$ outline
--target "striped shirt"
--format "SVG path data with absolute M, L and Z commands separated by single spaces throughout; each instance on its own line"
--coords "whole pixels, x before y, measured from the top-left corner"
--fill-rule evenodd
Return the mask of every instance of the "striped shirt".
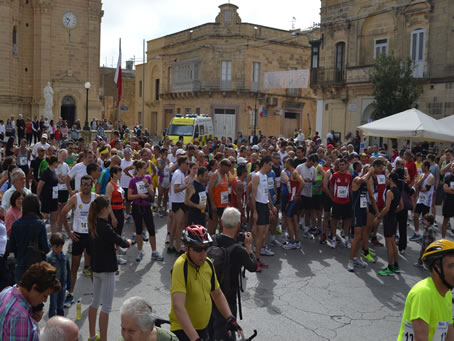
M 0 326 L 1 340 L 18 341 L 39 341 L 39 328 L 34 323 L 31 316 L 32 307 L 26 300 L 16 285 L 14 286 L 5 288 L 0 294 Z

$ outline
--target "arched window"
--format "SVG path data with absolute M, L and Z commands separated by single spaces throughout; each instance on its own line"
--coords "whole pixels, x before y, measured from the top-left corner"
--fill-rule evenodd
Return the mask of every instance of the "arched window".
M 340 82 L 344 80 L 345 68 L 345 42 L 340 42 L 336 44 L 336 81 L 340 81 Z
M 17 56 L 18 55 L 17 38 L 17 30 L 16 26 L 13 27 L 12 36 L 12 52 L 13 56 Z

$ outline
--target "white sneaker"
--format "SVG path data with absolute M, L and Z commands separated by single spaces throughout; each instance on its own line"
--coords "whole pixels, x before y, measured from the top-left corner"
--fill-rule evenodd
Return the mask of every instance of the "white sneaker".
M 353 260 L 349 260 L 348 262 L 347 269 L 349 272 L 354 272 L 354 264 Z
M 330 240 L 329 238 L 327 241 L 328 246 L 329 246 L 334 249 L 335 247 L 336 249 L 336 246 L 337 242 L 336 237 L 334 237 Z
M 117 264 L 119 265 L 123 265 L 127 264 L 127 260 L 124 259 L 118 256 L 117 259 Z
M 349 249 L 351 248 L 351 242 L 349 237 L 346 237 L 345 240 L 345 247 Z
M 290 250 L 295 249 L 295 244 L 289 241 L 287 241 L 282 244 L 282 248 L 286 250 Z
M 353 259 L 354 266 L 361 268 L 363 268 L 367 266 L 367 264 L 359 257 Z
M 274 256 L 274 252 L 271 251 L 267 245 L 266 247 L 262 248 L 260 252 L 260 255 L 267 256 Z

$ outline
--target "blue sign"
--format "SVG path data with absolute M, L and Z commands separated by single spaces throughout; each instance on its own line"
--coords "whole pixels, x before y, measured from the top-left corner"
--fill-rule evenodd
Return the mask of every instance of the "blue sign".
M 121 107 L 120 105 L 120 110 L 128 110 L 128 107 L 124 105 L 122 105 Z
M 265 117 L 269 116 L 268 115 L 268 109 L 264 108 L 262 112 L 262 116 Z

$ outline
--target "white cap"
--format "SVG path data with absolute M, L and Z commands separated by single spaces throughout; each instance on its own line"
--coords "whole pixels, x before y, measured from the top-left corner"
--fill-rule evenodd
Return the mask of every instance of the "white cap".
M 243 157 L 239 157 L 237 161 L 238 166 L 239 165 L 243 165 L 242 164 L 244 165 L 247 164 L 247 160 Z
M 42 138 L 48 139 L 48 137 L 46 133 L 44 133 L 41 135 L 41 139 Z
M 256 145 L 253 145 L 252 148 L 253 150 L 257 150 L 260 148 Z
M 179 149 L 176 151 L 176 155 L 185 155 L 186 154 L 184 150 L 183 149 Z

